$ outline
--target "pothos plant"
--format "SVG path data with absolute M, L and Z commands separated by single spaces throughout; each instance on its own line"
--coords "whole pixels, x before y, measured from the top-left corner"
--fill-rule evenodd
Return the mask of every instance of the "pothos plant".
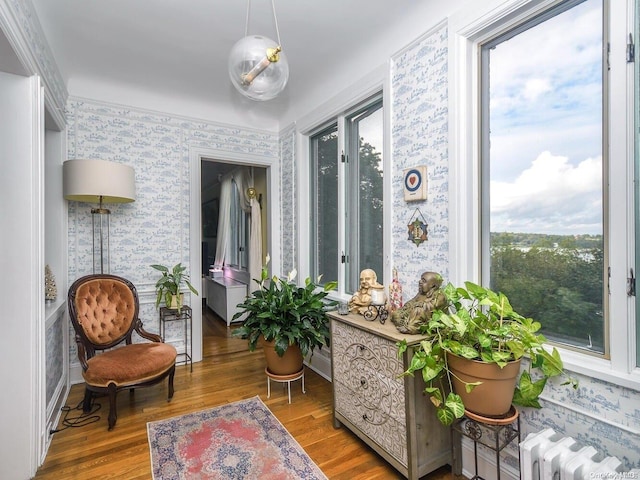
M 470 282 L 465 282 L 465 287 L 456 287 L 449 283 L 442 291 L 448 301 L 443 308 L 434 310 L 431 319 L 421 327 L 421 333 L 428 336 L 415 347 L 410 365 L 403 375 L 412 375 L 416 372 L 420 372 L 426 384 L 425 390 L 436 409 L 437 416 L 442 424 L 449 425 L 464 415 L 465 408 L 462 398 L 453 391 L 452 378 L 454 374 L 448 367 L 447 354 L 453 354 L 464 358 L 497 364 L 501 369 L 509 362 L 520 359 L 525 356 L 529 358 L 528 368 L 522 372 L 515 388 L 512 403 L 522 406 L 541 408 L 539 398 L 549 378 L 565 374 L 560 354 L 555 347 L 549 351 L 545 348 L 546 338 L 539 332 L 541 324 L 514 311 L 507 297 L 503 294 Z M 482 382 L 466 382 L 458 378 L 465 386 L 466 392 L 470 392 Z M 406 351 L 408 343 L 404 340 L 398 343 L 399 355 Z M 577 389 L 577 381 L 568 376 L 563 385 L 569 384 Z
M 243 302 L 237 305 L 238 309 L 232 320 L 236 320 L 246 314 L 243 324 L 231 334 L 248 340 L 250 351 L 254 351 L 261 336 L 268 341 L 274 341 L 277 354 L 281 357 L 290 345 L 297 344 L 304 356 L 330 342 L 328 322 L 325 315 L 326 310 L 336 305 L 336 301 L 326 300 L 327 294 L 337 286 L 337 282 L 332 281 L 319 286 L 321 276 L 314 282 L 309 278 L 305 279 L 303 287 L 294 282 L 298 272 L 294 269 L 285 279 L 274 276 L 269 278 L 266 264 L 262 269 L 260 279 L 254 279 L 259 288 L 251 293 Z M 267 265 L 270 260 L 267 255 Z

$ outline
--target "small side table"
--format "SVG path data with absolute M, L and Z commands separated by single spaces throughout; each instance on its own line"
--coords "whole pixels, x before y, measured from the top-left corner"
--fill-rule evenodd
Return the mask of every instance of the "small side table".
M 172 309 L 165 307 L 160 307 L 160 335 L 164 342 L 165 338 L 165 328 L 167 322 L 176 321 L 184 321 L 184 339 L 185 351 L 181 353 L 178 353 L 178 356 L 184 356 L 184 363 L 185 365 L 189 364 L 191 372 L 193 371 L 192 356 L 192 309 L 188 306 L 183 306 L 178 314 L 178 309 Z
M 475 474 L 470 480 L 484 480 L 478 473 L 478 447 L 479 443 L 495 452 L 496 458 L 496 479 L 500 480 L 500 452 L 510 443 L 517 438 L 520 444 L 520 420 L 518 410 L 512 405 L 510 410 L 504 419 L 493 419 L 476 415 L 465 410 L 465 415 L 452 425 L 453 473 L 459 476 L 462 472 L 461 444 L 462 436 L 472 439 L 474 445 L 474 452 Z
M 304 366 L 300 371 L 293 374 L 287 375 L 276 375 L 272 373 L 265 367 L 265 372 L 267 376 L 268 389 L 268 393 L 267 398 L 270 398 L 271 391 L 270 384 L 270 380 L 281 383 L 287 383 L 288 395 L 288 403 L 291 404 L 291 392 L 290 388 L 291 382 L 296 380 L 301 379 L 302 393 L 304 394 L 306 393 L 304 383 Z

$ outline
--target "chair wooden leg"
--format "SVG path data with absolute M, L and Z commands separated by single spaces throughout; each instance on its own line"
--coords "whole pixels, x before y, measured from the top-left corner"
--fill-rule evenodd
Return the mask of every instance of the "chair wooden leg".
M 169 402 L 172 398 L 174 394 L 174 380 L 175 370 L 175 366 L 174 364 L 168 378 L 168 386 L 169 390 L 168 395 L 168 400 Z
M 110 404 L 108 419 L 108 430 L 112 430 L 114 427 L 117 419 L 116 406 L 116 399 L 117 389 L 115 384 L 111 383 L 108 387 L 109 406 Z
M 85 388 L 85 393 L 83 401 L 83 412 L 88 414 L 91 410 L 92 398 L 92 392 L 87 388 Z

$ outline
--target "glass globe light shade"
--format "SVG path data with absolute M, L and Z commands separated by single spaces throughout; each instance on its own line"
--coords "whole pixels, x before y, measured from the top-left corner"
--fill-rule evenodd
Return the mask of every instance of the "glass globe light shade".
M 232 48 L 229 56 L 228 67 L 230 78 L 236 89 L 243 95 L 253 100 L 264 101 L 274 98 L 284 89 L 288 81 L 289 71 L 288 63 L 285 54 L 279 50 L 277 43 L 266 37 L 254 35 L 241 38 Z

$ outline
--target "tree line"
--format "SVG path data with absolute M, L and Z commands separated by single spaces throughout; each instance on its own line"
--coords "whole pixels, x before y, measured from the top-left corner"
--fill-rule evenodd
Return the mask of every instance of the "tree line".
M 603 294 L 604 262 L 602 235 L 579 235 L 571 236 L 511 233 L 491 233 L 491 287 L 508 296 L 515 310 L 542 323 L 542 332 L 550 339 L 601 352 L 604 348 Z

